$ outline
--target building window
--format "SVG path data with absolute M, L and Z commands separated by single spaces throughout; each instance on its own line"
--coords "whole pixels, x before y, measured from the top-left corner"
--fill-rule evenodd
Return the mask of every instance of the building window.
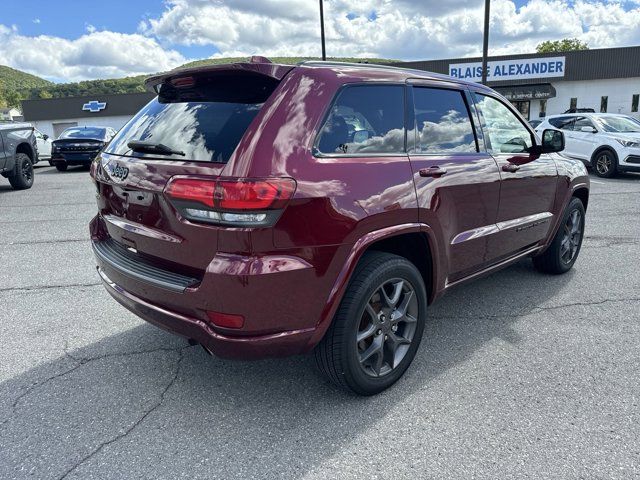
M 539 117 L 545 117 L 546 115 L 547 100 L 545 99 L 541 100 L 540 99 L 540 104 Z
M 640 98 L 640 94 L 634 94 L 632 97 L 632 101 L 631 112 L 638 112 L 639 102 Z
M 577 97 L 576 99 L 575 97 L 570 99 L 570 109 L 573 110 L 577 108 Z
M 602 96 L 601 99 L 600 111 L 601 113 L 605 113 L 607 112 L 608 100 L 608 96 Z
M 530 102 L 528 101 L 515 101 L 511 102 L 520 113 L 526 120 L 529 120 L 530 118 L 529 114 L 530 110 Z

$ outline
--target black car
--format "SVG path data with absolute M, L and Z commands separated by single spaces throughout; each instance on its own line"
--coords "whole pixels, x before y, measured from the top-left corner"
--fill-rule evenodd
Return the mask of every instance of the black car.
M 52 143 L 51 159 L 49 163 L 57 168 L 58 171 L 66 171 L 69 165 L 80 165 L 89 166 L 93 160 L 102 149 L 111 139 L 115 135 L 116 131 L 112 128 L 108 127 L 88 126 L 78 126 L 76 127 L 71 127 L 63 131 L 57 140 Z

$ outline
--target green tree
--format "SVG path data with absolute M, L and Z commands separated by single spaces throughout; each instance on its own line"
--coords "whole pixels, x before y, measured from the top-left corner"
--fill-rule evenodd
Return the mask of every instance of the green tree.
M 24 99 L 25 97 L 21 92 L 14 90 L 13 91 L 9 91 L 5 93 L 5 97 L 6 101 L 8 107 L 15 107 L 20 108 L 21 105 L 20 100 Z
M 536 48 L 537 53 L 548 53 L 572 51 L 584 50 L 588 50 L 589 48 L 587 43 L 583 42 L 576 38 L 572 38 L 570 39 L 565 39 L 553 41 L 545 41 L 539 44 Z

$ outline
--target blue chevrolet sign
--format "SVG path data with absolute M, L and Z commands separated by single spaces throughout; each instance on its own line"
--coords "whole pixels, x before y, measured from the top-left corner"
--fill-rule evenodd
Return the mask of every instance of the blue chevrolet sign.
M 98 112 L 106 108 L 107 105 L 106 102 L 102 102 L 96 101 L 95 100 L 84 104 L 82 108 L 83 111 L 88 111 L 94 113 Z

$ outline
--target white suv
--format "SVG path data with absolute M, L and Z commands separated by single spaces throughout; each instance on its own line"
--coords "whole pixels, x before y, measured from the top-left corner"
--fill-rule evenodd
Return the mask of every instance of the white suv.
M 625 115 L 601 113 L 575 113 L 549 116 L 539 125 L 535 129 L 540 135 L 544 129 L 558 129 L 563 131 L 565 136 L 565 148 L 560 155 L 581 160 L 586 164 L 593 167 L 594 173 L 601 177 L 613 177 L 617 172 L 630 171 L 640 172 L 640 121 Z

